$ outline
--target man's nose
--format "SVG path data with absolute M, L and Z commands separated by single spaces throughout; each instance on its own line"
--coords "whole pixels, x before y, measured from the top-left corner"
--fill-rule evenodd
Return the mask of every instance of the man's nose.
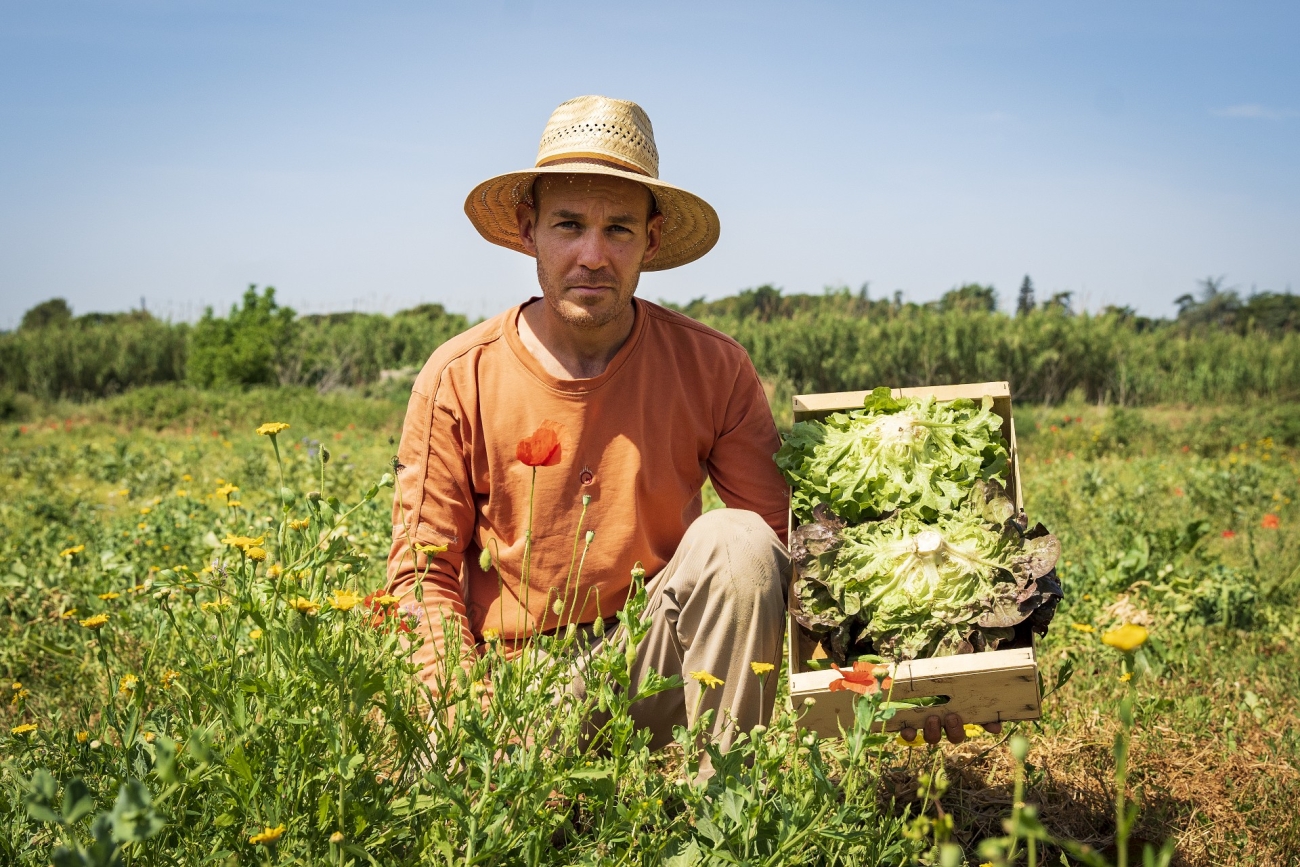
M 585 232 L 580 243 L 576 263 L 590 271 L 600 271 L 609 264 L 609 257 L 603 233 L 596 231 Z

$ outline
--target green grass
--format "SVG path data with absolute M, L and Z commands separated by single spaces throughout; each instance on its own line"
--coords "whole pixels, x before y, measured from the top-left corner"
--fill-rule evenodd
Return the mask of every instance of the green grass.
M 1134 839 L 1177 842 L 1177 861 L 1189 864 L 1281 864 L 1300 858 L 1298 709 L 1300 544 L 1294 406 L 1111 411 L 1084 404 L 1016 410 L 1028 510 L 1062 538 L 1066 600 L 1039 655 L 1049 689 L 1068 660 L 1074 676 L 1046 700 L 1043 722 L 1013 727 L 1030 742 L 1025 763 L 1015 761 L 1004 738 L 981 737 L 959 747 L 911 749 L 859 729 L 846 740 L 810 738 L 790 711 L 715 763 L 721 770 L 707 785 L 693 785 L 697 731 L 663 754 L 649 754 L 627 721 L 622 653 L 597 654 L 600 688 L 586 702 L 603 704 L 610 721 L 593 736 L 582 724 L 592 707 L 548 698 L 568 674 L 561 666 L 525 665 L 489 653 L 434 700 L 419 694 L 403 656 L 397 618 L 330 607 L 341 589 L 366 594 L 381 587 L 390 531 L 389 488 L 365 497 L 387 469 L 405 400 L 399 388 L 377 393 L 269 390 L 221 395 L 168 386 L 90 404 L 47 404 L 36 419 L 0 427 L 0 580 L 5 587 L 0 667 L 11 697 L 0 705 L 0 862 L 45 865 L 56 848 L 89 844 L 96 821 L 131 864 L 274 863 L 900 864 L 960 859 L 997 861 L 1004 820 L 1015 819 L 1021 864 L 1037 820 L 1051 837 L 1114 850 L 1114 740 L 1125 695 L 1134 702 L 1129 793 L 1142 803 Z M 1149 621 L 1152 641 L 1128 661 L 1098 639 L 1123 613 Z M 277 463 L 257 424 L 274 419 L 293 424 L 279 439 L 290 502 L 282 508 Z M 222 541 L 229 533 L 263 537 L 266 561 L 254 561 Z M 82 784 L 91 810 L 68 824 L 52 821 L 74 812 Z M 1015 809 L 1017 773 L 1038 819 Z M 272 846 L 248 838 L 283 823 L 285 832 Z M 301 595 L 322 607 L 306 616 L 289 604 Z M 97 612 L 110 617 L 99 632 L 77 624 Z M 279 530 L 284 518 L 310 521 L 304 530 Z M 493 687 L 486 711 L 477 698 L 484 680 Z M 321 484 L 320 445 L 332 453 Z

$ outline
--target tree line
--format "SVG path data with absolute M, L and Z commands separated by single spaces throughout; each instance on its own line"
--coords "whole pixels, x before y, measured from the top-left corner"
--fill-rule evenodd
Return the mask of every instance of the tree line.
M 1287 293 L 1253 293 L 1244 298 L 1218 278 L 1206 278 L 1197 294 L 1177 298 L 1178 315 L 1172 319 L 1144 318 L 1128 307 L 1108 307 L 1097 313 L 1076 313 L 1067 292 L 1039 301 L 1028 276 L 1017 294 L 1014 313 L 1001 313 L 994 287 L 968 283 L 924 305 L 905 301 L 901 295 L 871 299 L 868 290 L 831 289 L 821 294 L 787 294 L 769 284 L 711 301 L 702 299 L 673 307 L 736 338 L 748 350 L 762 376 L 793 392 L 859 390 L 881 384 L 908 385 L 1010 380 L 1017 399 L 1052 404 L 1075 394 L 1090 401 L 1127 405 L 1172 402 L 1193 403 L 1300 397 L 1300 297 Z M 63 299 L 51 299 L 28 310 L 17 330 L 0 334 L 0 395 L 26 394 L 43 399 L 89 400 L 149 384 L 184 382 L 203 389 L 255 385 L 302 385 L 325 391 L 409 375 L 442 343 L 473 323 L 435 303 L 392 314 L 344 313 L 302 316 L 276 302 L 274 289 L 251 286 L 224 317 L 209 308 L 195 324 L 165 322 L 143 312 L 74 315 Z

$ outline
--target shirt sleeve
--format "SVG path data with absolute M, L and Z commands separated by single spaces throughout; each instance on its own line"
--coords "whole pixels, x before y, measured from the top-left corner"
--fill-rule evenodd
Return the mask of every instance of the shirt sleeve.
M 461 579 L 463 559 L 474 529 L 475 510 L 466 458 L 464 421 L 455 402 L 438 398 L 451 388 L 441 386 L 441 375 L 430 384 L 417 379 L 407 410 L 400 441 L 393 514 L 393 538 L 388 561 L 388 592 L 401 600 L 402 609 L 419 621 L 414 629 L 425 641 L 412 653 L 412 660 L 421 667 L 420 678 L 436 693 L 440 693 L 449 641 L 459 644 L 461 661 L 471 660 L 475 651 Z M 447 546 L 442 553 L 420 552 L 415 546 Z
M 717 493 L 728 507 L 755 511 L 771 526 L 783 543 L 787 543 L 789 489 L 774 460 L 774 456 L 781 444 L 766 394 L 751 361 L 746 357 L 737 374 L 725 411 L 722 429 L 707 460 L 707 470 Z

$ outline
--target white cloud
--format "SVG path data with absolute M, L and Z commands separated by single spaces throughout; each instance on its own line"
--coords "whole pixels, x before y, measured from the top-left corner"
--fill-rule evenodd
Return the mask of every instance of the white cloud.
M 1276 120 L 1297 117 L 1300 113 L 1290 109 L 1279 109 L 1253 103 L 1235 105 L 1212 111 L 1215 116 L 1237 118 Z

